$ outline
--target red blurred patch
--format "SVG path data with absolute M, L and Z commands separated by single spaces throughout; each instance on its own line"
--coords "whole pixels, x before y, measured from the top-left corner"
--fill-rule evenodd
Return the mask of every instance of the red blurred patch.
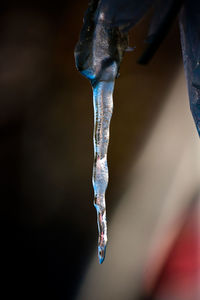
M 192 207 L 194 208 L 187 214 L 186 221 L 182 228 L 180 233 L 176 239 L 171 250 L 170 251 L 156 284 L 153 294 L 160 299 L 158 296 L 164 296 L 169 295 L 175 299 L 179 299 L 178 297 L 182 297 L 181 299 L 188 299 L 186 300 L 195 299 L 200 299 L 199 289 L 200 285 L 200 240 L 199 219 L 196 207 Z

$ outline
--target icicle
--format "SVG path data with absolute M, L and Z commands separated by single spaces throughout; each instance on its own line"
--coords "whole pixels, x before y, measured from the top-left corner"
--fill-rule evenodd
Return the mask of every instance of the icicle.
M 114 81 L 99 81 L 93 88 L 93 94 L 94 116 L 94 137 L 93 135 L 94 148 L 93 180 L 94 195 L 94 205 L 97 211 L 97 221 L 99 234 L 98 241 L 98 253 L 100 265 L 104 261 L 107 242 L 107 232 L 106 211 L 105 194 L 108 183 L 108 176 L 107 153 L 109 141 L 109 133 L 110 121 L 112 116 L 113 106 L 113 97 Z M 116 72 L 117 68 L 115 64 L 112 65 L 113 72 Z
M 107 232 L 106 211 L 105 194 L 108 183 L 108 176 L 107 155 L 109 139 L 109 133 L 110 121 L 112 116 L 113 106 L 113 94 L 115 78 L 118 76 L 119 66 L 123 56 L 125 49 L 127 49 L 128 43 L 127 33 L 123 33 L 116 27 L 111 26 L 110 22 L 106 22 L 104 11 L 100 9 L 99 2 L 98 0 L 92 0 L 89 5 L 88 10 L 85 15 L 83 27 L 80 35 L 80 39 L 75 49 L 75 58 L 77 69 L 91 82 L 93 89 L 94 121 L 94 135 L 93 139 L 94 143 L 94 158 L 93 171 L 94 205 L 97 211 L 97 221 L 99 234 L 98 241 L 98 253 L 100 265 L 104 261 L 107 242 Z

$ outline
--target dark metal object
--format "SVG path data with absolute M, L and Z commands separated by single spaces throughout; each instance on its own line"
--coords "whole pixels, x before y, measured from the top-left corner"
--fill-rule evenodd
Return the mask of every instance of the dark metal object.
M 189 97 L 190 101 L 190 108 L 199 134 L 200 136 L 200 1 L 192 1 L 186 0 L 182 11 L 180 15 L 180 22 L 181 40 L 183 55 L 184 66 L 185 68 L 188 86 Z
M 178 14 L 183 3 L 183 0 L 166 0 L 165 3 L 161 0 L 159 0 L 158 5 L 155 9 L 155 14 L 152 21 L 150 29 L 150 33 L 147 39 L 146 40 L 149 44 L 145 51 L 144 52 L 141 56 L 138 61 L 139 64 L 146 64 L 150 61 L 168 33 L 174 21 Z

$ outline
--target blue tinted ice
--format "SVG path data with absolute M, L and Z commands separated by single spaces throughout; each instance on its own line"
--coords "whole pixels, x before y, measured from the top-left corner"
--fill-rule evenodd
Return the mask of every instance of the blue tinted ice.
M 94 203 L 97 213 L 97 220 L 99 236 L 98 239 L 98 254 L 100 264 L 104 261 L 107 242 L 107 233 L 106 210 L 105 194 L 108 183 L 108 174 L 107 155 L 109 140 L 109 131 L 113 108 L 113 99 L 114 81 L 117 76 L 120 62 L 124 52 L 127 47 L 127 34 L 123 33 L 116 27 L 112 27 L 110 23 L 105 20 L 105 15 L 103 10 L 99 9 L 98 2 L 94 0 L 90 2 L 88 10 L 85 17 L 83 27 L 80 35 L 80 39 L 75 50 L 75 59 L 78 70 L 91 82 L 93 90 L 94 122 L 94 133 L 93 137 L 94 149 L 93 175 L 92 179 L 94 191 Z

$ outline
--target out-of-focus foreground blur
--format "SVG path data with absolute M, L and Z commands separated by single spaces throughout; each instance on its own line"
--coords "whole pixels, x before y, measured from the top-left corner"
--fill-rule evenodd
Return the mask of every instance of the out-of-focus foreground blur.
M 91 181 L 93 157 L 92 135 L 93 123 L 92 93 L 90 85 L 75 69 L 73 50 L 78 38 L 88 0 L 66 2 L 58 1 L 52 6 L 43 0 L 40 4 L 7 1 L 0 9 L 0 127 L 1 237 L 1 299 L 8 299 L 12 296 L 28 299 L 129 300 L 153 299 L 158 300 L 200 300 L 200 237 L 199 218 L 200 144 L 190 112 L 186 85 L 181 58 L 178 24 L 174 25 L 165 41 L 148 66 L 140 66 L 136 62 L 145 46 L 144 42 L 149 22 L 149 16 L 130 33 L 130 46 L 136 46 L 135 50 L 125 55 L 116 85 L 114 96 L 114 112 L 111 125 L 111 139 L 109 149 L 110 180 L 107 192 L 108 244 L 106 259 L 102 266 L 98 265 L 96 212 L 93 206 L 93 194 Z

